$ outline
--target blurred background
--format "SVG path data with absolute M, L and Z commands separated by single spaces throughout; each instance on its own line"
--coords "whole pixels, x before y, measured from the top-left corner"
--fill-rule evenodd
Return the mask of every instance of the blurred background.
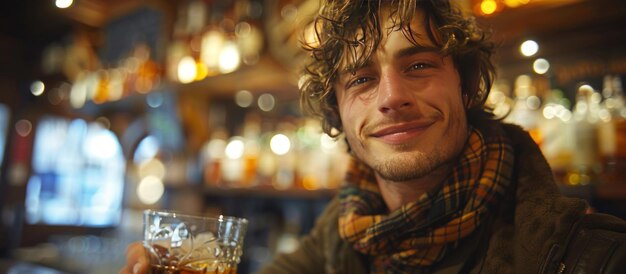
M 293 250 L 340 185 L 347 159 L 344 144 L 323 134 L 317 121 L 301 113 L 298 104 L 298 72 L 304 56 L 298 42 L 309 41 L 311 17 L 318 9 L 317 0 L 31 0 L 3 2 L 0 22 L 0 273 L 116 273 L 124 263 L 126 244 L 142 239 L 142 211 L 146 209 L 171 209 L 192 214 L 241 216 L 250 219 L 243 260 L 237 273 L 251 273 L 277 253 Z M 622 82 L 626 69 L 626 1 L 613 0 L 457 0 L 462 9 L 491 31 L 499 47 L 496 57 L 498 77 L 488 101 L 496 114 L 529 130 L 549 160 L 563 194 L 586 199 L 595 211 L 610 213 L 626 219 L 626 111 Z

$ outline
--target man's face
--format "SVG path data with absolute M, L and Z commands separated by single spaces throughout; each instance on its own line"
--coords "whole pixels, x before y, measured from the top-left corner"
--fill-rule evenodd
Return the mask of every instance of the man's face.
M 401 31 L 393 31 L 384 37 L 376 51 L 365 66 L 357 69 L 355 74 L 347 72 L 341 74 L 335 86 L 341 120 L 345 134 L 353 152 L 357 157 L 375 170 L 379 176 L 386 180 L 399 181 L 421 178 L 440 168 L 448 165 L 461 151 L 467 138 L 467 122 L 462 100 L 460 77 L 450 56 L 442 56 L 427 35 L 423 21 L 423 13 L 418 11 L 413 19 L 411 29 L 420 35 L 415 37 L 421 46 L 416 46 L 407 39 Z M 391 22 L 384 15 L 381 22 L 386 22 L 382 33 L 386 34 Z

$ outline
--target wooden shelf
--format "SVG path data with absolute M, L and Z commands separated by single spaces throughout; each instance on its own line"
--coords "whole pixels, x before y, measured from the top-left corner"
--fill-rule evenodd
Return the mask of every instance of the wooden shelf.
M 576 186 L 561 184 L 558 185 L 561 194 L 570 197 L 580 198 L 589 201 L 593 198 L 594 193 L 593 192 L 593 188 L 591 184 L 583 186 Z
M 594 193 L 594 197 L 604 200 L 626 200 L 626 182 L 622 183 L 604 184 L 598 184 L 593 188 L 595 188 Z
M 609 184 L 605 183 L 593 183 L 588 185 L 582 186 L 573 186 L 561 184 L 559 186 L 560 192 L 564 195 L 569 197 L 573 197 L 585 199 L 589 201 L 593 199 L 606 200 L 626 200 L 626 183 L 622 184 L 618 183 Z
M 263 198 L 282 198 L 313 199 L 328 199 L 333 197 L 337 193 L 337 189 L 325 189 L 309 190 L 298 188 L 293 188 L 281 190 L 268 186 L 243 187 L 239 188 L 229 187 L 223 187 L 203 186 L 202 189 L 206 195 L 224 196 L 231 197 L 240 197 L 244 198 L 248 197 Z
M 314 200 L 319 199 L 329 199 L 333 197 L 338 193 L 338 189 L 320 188 L 321 189 L 310 190 L 295 187 L 284 189 L 277 189 L 269 185 L 254 186 L 248 187 L 237 187 L 219 186 L 201 185 L 199 184 L 189 185 L 179 182 L 170 182 L 165 184 L 166 188 L 173 191 L 180 191 L 186 189 L 209 196 L 225 197 L 244 198 L 266 198 L 289 199 L 293 198 L 298 199 L 310 199 Z

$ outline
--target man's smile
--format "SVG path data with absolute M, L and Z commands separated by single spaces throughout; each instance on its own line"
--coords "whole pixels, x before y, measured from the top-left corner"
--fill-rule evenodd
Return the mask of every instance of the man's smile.
M 373 137 L 385 143 L 392 145 L 397 145 L 402 144 L 417 137 L 425 132 L 429 127 L 435 123 L 435 120 L 430 119 L 428 120 L 422 120 L 406 123 L 397 124 L 389 126 L 384 127 L 374 131 L 373 133 L 369 134 L 369 136 Z

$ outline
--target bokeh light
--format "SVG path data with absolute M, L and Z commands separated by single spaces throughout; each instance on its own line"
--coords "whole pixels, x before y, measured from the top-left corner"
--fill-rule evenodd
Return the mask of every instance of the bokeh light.
M 533 64 L 533 69 L 535 73 L 539 74 L 543 74 L 547 73 L 550 67 L 550 66 L 549 62 L 545 59 L 541 58 L 539 58 L 535 60 Z
M 250 91 L 246 90 L 239 90 L 235 95 L 235 101 L 237 105 L 243 108 L 247 108 L 248 107 L 252 104 L 254 100 L 253 95 Z
M 73 0 L 56 0 L 55 3 L 56 7 L 63 9 L 70 7 L 73 3 Z
M 138 166 L 138 173 L 140 178 L 142 178 L 150 176 L 154 176 L 162 180 L 165 176 L 165 171 L 166 173 L 165 167 L 162 161 L 156 158 L 152 158 L 152 159 L 147 160 L 142 163 Z
M 232 41 L 226 41 L 220 53 L 219 62 L 219 71 L 222 73 L 228 73 L 234 71 L 239 67 L 240 63 L 240 55 L 239 50 L 236 43 Z
M 270 147 L 272 152 L 278 155 L 283 155 L 289 152 L 289 151 L 291 147 L 291 143 L 289 139 L 286 135 L 282 134 L 275 134 L 270 140 Z
M 497 10 L 497 4 L 495 0 L 483 0 L 480 5 L 480 8 L 481 12 L 487 15 L 492 14 Z
M 268 112 L 272 110 L 274 108 L 275 104 L 275 100 L 274 96 L 268 93 L 267 93 L 260 95 L 257 102 L 259 107 L 262 111 Z
M 195 61 L 192 57 L 188 56 L 185 56 L 180 60 L 177 71 L 178 80 L 182 83 L 189 83 L 195 80 L 197 72 L 197 69 Z
M 233 137 L 227 145 L 225 149 L 225 153 L 227 158 L 230 159 L 238 159 L 242 157 L 244 152 L 244 144 L 243 140 L 239 137 Z
M 152 108 L 156 108 L 160 107 L 163 103 L 164 99 L 162 94 L 160 93 L 153 92 L 149 94 L 148 94 L 146 98 L 146 104 Z
M 45 85 L 44 84 L 42 81 L 37 80 L 37 81 L 32 82 L 30 86 L 30 90 L 33 95 L 38 96 L 42 95 L 45 89 Z
M 534 55 L 538 52 L 539 48 L 539 47 L 538 43 L 533 40 L 525 40 L 520 46 L 520 51 L 522 54 L 523 55 L 529 57 Z
M 31 133 L 33 126 L 31 122 L 27 120 L 23 119 L 16 122 L 15 127 L 15 129 L 18 135 L 22 137 L 26 137 L 27 136 Z
M 155 203 L 160 200 L 164 193 L 164 185 L 162 181 L 158 177 L 154 176 L 147 176 L 141 180 L 137 188 L 137 195 L 140 201 L 145 204 L 150 205 Z

